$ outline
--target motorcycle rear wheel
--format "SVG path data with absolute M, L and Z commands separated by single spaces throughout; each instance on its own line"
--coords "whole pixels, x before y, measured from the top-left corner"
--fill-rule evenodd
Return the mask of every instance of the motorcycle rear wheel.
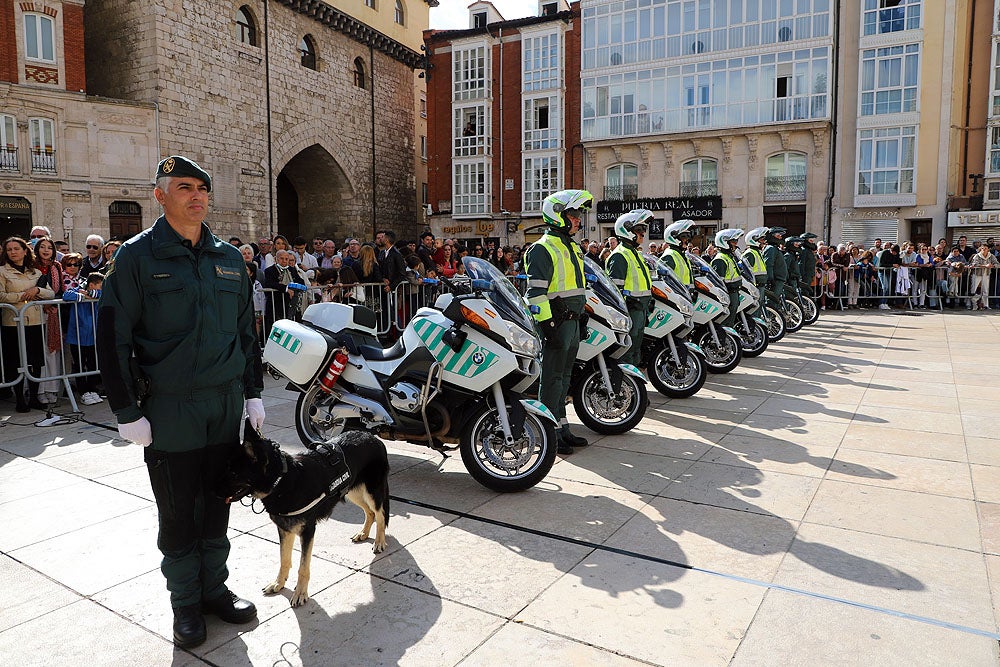
M 602 376 L 599 369 L 592 368 L 591 372 L 571 387 L 573 406 L 582 423 L 591 430 L 606 435 L 621 434 L 631 430 L 640 422 L 644 415 L 649 402 L 647 389 L 644 382 L 629 374 L 623 374 L 622 384 L 618 395 L 609 397 L 605 388 Z
M 330 409 L 336 405 L 335 399 L 316 384 L 309 389 L 306 393 L 300 394 L 296 404 L 295 415 L 295 423 L 297 434 L 304 445 L 311 449 L 316 445 L 326 442 L 346 431 L 360 428 L 360 424 L 351 424 L 355 420 L 334 418 L 330 413 Z
M 801 309 L 803 313 L 803 321 L 804 325 L 813 325 L 819 318 L 819 310 L 815 302 L 810 298 L 803 296 L 801 305 Z
M 785 300 L 786 326 L 786 333 L 794 333 L 800 330 L 804 324 L 803 315 L 802 311 L 798 304 L 793 301 Z
M 694 352 L 688 350 L 680 369 L 675 366 L 670 348 L 665 345 L 659 348 L 648 365 L 647 370 L 650 380 L 660 393 L 672 398 L 685 398 L 696 394 L 704 384 L 707 377 L 706 366 L 703 360 Z
M 505 443 L 496 407 L 485 403 L 471 416 L 460 437 L 460 449 L 463 462 L 470 475 L 486 488 L 504 493 L 521 491 L 530 488 L 542 480 L 549 472 L 555 460 L 557 448 L 555 426 L 551 421 L 526 411 L 522 437 L 510 444 Z
M 716 346 L 715 342 L 710 331 L 705 330 L 699 339 L 698 344 L 705 352 L 706 356 L 705 360 L 708 372 L 716 374 L 728 373 L 739 365 L 742 357 L 742 345 L 738 338 L 720 328 L 720 345 Z
M 769 339 L 767 329 L 763 326 L 751 318 L 748 318 L 748 323 L 751 328 L 750 332 L 743 331 L 741 322 L 739 332 L 740 330 L 743 346 L 743 357 L 750 358 L 758 356 L 766 350 L 769 344 Z

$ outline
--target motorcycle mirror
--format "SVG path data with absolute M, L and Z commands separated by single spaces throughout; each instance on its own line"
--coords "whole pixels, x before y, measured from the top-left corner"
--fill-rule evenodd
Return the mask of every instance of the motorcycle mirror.
M 422 281 L 423 284 L 432 285 L 436 285 L 440 283 L 440 281 L 436 279 L 430 278 L 423 278 Z
M 492 284 L 490 281 L 481 279 L 475 279 L 471 281 L 471 286 L 473 290 L 478 291 L 487 291 L 492 288 Z
M 529 308 L 529 312 L 533 315 L 538 314 L 542 311 L 538 305 L 530 305 Z
M 596 275 L 591 273 L 585 273 L 585 278 L 588 283 L 593 283 L 597 282 L 598 279 Z

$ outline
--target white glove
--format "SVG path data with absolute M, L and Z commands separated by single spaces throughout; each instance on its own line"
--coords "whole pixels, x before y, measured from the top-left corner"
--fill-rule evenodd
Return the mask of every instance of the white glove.
M 152 442 L 151 426 L 149 421 L 145 417 L 141 417 L 139 420 L 128 423 L 119 423 L 118 427 L 118 431 L 121 437 L 126 440 L 144 447 L 148 447 Z
M 265 416 L 265 412 L 262 399 L 258 398 L 246 399 L 245 411 L 252 427 L 258 431 L 263 427 Z

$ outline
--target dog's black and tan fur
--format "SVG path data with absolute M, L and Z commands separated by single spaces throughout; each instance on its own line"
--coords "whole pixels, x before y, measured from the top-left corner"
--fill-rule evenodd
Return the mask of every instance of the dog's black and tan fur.
M 374 435 L 360 431 L 345 432 L 330 442 L 340 446 L 350 473 L 349 480 L 341 492 L 329 495 L 304 512 L 298 512 L 324 494 L 335 480 L 336 471 L 326 459 L 326 454 L 314 450 L 295 456 L 282 451 L 273 441 L 264 439 L 248 424 L 245 430 L 243 451 L 230 462 L 224 496 L 231 501 L 250 495 L 261 500 L 272 521 L 277 525 L 280 541 L 280 568 L 275 581 L 262 589 L 265 594 L 274 594 L 282 590 L 290 572 L 295 534 L 299 535 L 301 554 L 296 587 L 291 598 L 291 606 L 298 607 L 308 601 L 311 551 L 317 522 L 327 519 L 336 505 L 345 498 L 365 511 L 365 525 L 351 540 L 356 543 L 368 540 L 373 522 L 377 528 L 373 551 L 380 554 L 386 547 L 386 529 L 389 518 L 389 467 L 385 445 Z

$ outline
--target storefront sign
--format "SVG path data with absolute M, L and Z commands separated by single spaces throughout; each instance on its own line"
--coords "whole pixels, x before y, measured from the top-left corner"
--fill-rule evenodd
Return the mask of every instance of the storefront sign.
M 948 212 L 947 226 L 950 228 L 955 227 L 982 226 L 1000 226 L 1000 211 L 967 211 L 965 212 Z
M 0 213 L 8 214 L 13 214 L 30 215 L 31 211 L 31 204 L 26 198 L 20 197 L 14 197 L 2 196 L 0 199 Z
M 476 227 L 477 225 L 477 234 L 480 236 L 486 236 L 494 234 L 495 227 L 494 223 L 490 222 L 482 221 L 478 221 Z
M 447 237 L 456 236 L 473 232 L 473 228 L 472 224 L 460 223 L 449 226 L 443 226 L 442 231 L 443 235 Z
M 856 210 L 848 209 L 841 211 L 841 218 L 845 220 L 856 219 L 872 220 L 875 219 L 895 219 L 899 218 L 899 209 L 864 209 Z M 917 212 L 921 214 L 914 217 L 922 217 L 922 211 Z
M 694 220 L 719 220 L 722 216 L 722 198 L 717 195 L 707 197 L 685 197 L 651 198 L 622 201 L 598 201 L 596 210 L 598 222 L 612 222 L 624 212 L 642 208 L 655 212 L 660 211 L 671 211 L 674 220 L 687 218 Z

